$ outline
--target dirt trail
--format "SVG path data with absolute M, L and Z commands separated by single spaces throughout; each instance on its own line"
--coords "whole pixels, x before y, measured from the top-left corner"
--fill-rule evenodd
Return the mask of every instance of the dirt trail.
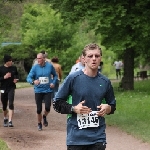
M 24 88 L 22 89 L 17 89 L 16 91 L 15 102 L 15 113 L 13 121 L 15 127 L 11 128 L 3 127 L 3 117 L 1 112 L 0 115 L 0 119 L 1 117 L 0 126 L 0 138 L 1 138 L 5 141 L 6 141 L 11 150 L 66 150 L 66 115 L 62 115 L 55 112 L 52 107 L 50 115 L 48 116 L 49 126 L 47 127 L 43 127 L 43 131 L 38 131 L 37 128 L 36 110 L 35 105 L 34 97 L 33 88 Z M 107 133 L 107 149 L 105 150 L 150 150 L 150 144 L 146 143 L 144 143 L 141 141 L 136 139 L 130 135 L 129 135 L 114 127 L 107 127 L 106 131 Z

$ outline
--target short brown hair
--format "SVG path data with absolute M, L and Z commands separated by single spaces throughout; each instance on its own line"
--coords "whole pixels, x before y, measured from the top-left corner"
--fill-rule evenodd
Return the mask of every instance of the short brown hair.
M 100 50 L 101 57 L 102 55 L 102 51 L 100 47 L 96 44 L 95 43 L 91 43 L 87 45 L 84 47 L 84 48 L 82 52 L 83 56 L 86 56 L 86 51 L 89 50 L 93 50 L 97 49 Z
M 50 60 L 53 62 L 58 63 L 59 61 L 58 57 L 54 57 Z

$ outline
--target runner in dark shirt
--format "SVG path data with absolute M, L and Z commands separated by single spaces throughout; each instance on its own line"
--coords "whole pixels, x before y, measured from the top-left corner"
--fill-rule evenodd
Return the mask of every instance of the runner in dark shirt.
M 18 72 L 16 67 L 14 66 L 12 66 L 12 57 L 8 55 L 5 55 L 4 58 L 4 65 L 0 66 L 0 80 L 1 84 L 0 88 L 1 92 L 1 100 L 3 108 L 4 118 L 4 127 L 13 127 L 12 120 L 14 112 L 14 100 L 16 84 L 18 80 Z M 9 112 L 7 109 L 8 101 L 9 103 Z M 8 120 L 7 114 L 8 113 L 9 118 Z

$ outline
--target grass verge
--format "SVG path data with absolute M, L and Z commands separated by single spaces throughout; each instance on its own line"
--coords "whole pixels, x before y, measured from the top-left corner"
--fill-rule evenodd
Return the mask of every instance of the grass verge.
M 26 82 L 17 82 L 16 84 L 16 88 L 21 88 L 32 87 L 32 85 Z
M 6 144 L 5 142 L 0 139 L 0 150 L 10 150 Z
M 149 127 L 150 121 L 149 117 L 150 99 L 150 94 L 149 90 L 150 80 L 145 80 L 141 81 L 135 81 L 134 85 L 135 89 L 136 90 L 130 91 L 118 91 L 116 90 L 118 85 L 118 83 L 112 83 L 115 90 L 115 94 L 117 103 L 117 108 L 114 115 L 106 116 L 106 121 L 107 125 L 113 126 L 117 126 L 118 127 L 129 134 L 130 134 L 137 138 L 142 139 L 142 141 L 150 143 L 150 132 Z

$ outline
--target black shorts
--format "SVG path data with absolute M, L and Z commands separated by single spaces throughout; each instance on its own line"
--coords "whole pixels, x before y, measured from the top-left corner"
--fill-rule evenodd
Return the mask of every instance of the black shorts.
M 42 111 L 42 102 L 44 99 L 45 105 L 45 109 L 48 113 L 50 111 L 51 103 L 51 92 L 47 93 L 35 93 L 35 99 L 37 107 L 37 114 L 40 114 Z
M 107 144 L 103 143 L 100 142 L 95 144 L 89 145 L 71 145 L 67 146 L 67 150 L 105 150 L 106 149 L 106 145 Z
M 6 111 L 8 103 L 9 101 L 9 109 L 14 110 L 14 103 L 15 89 L 13 88 L 12 87 L 9 91 L 8 89 L 6 93 L 4 90 L 4 93 L 1 93 L 1 100 L 3 107 L 3 111 Z

